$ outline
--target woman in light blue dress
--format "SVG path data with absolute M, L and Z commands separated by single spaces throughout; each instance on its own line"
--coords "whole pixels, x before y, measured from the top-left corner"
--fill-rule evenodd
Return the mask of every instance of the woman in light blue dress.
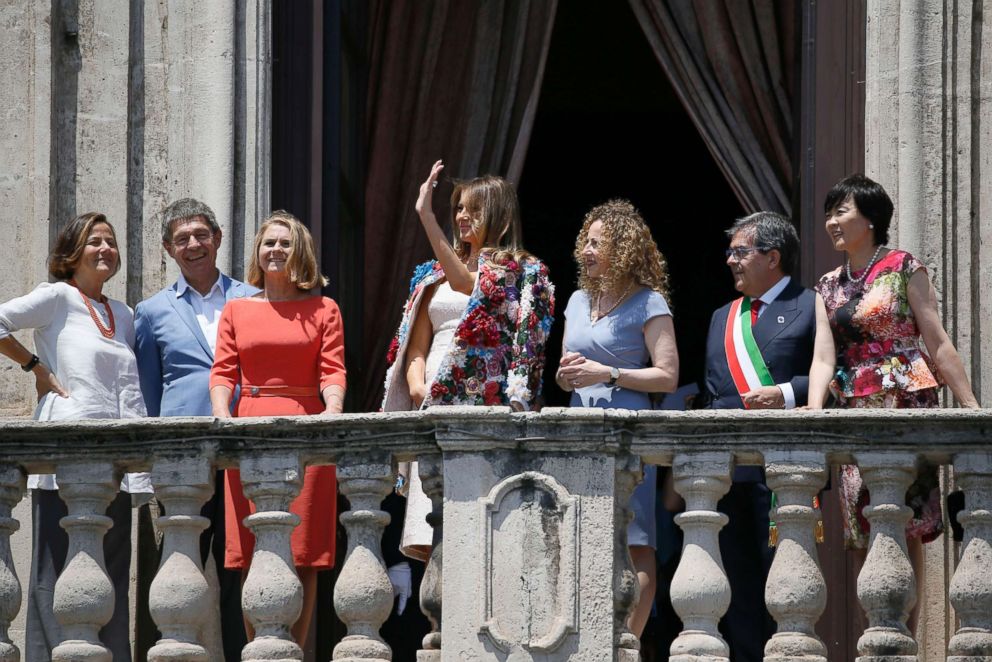
M 585 217 L 573 253 L 578 264 L 580 289 L 571 296 L 565 312 L 566 322 L 562 356 L 556 380 L 561 388 L 572 392 L 571 406 L 613 408 L 637 410 L 652 408 L 650 393 L 674 392 L 678 384 L 678 360 L 672 316 L 666 299 L 668 279 L 666 263 L 639 212 L 626 200 L 614 200 L 593 208 Z M 641 596 L 628 625 L 639 638 L 649 617 L 656 587 L 656 532 L 655 517 L 656 467 L 645 466 L 643 482 L 636 488 L 631 501 L 634 517 L 628 529 L 628 544 L 641 587 Z

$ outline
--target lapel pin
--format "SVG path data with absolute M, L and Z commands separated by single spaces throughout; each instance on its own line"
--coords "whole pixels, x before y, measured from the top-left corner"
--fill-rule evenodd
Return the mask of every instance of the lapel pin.
M 778 316 L 777 318 L 777 322 L 780 324 L 784 324 L 785 323 L 785 319 L 784 316 Z

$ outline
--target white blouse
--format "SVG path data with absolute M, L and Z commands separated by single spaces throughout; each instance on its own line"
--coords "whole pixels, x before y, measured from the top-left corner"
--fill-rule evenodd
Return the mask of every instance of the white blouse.
M 44 364 L 52 371 L 69 394 L 67 399 L 49 391 L 38 403 L 32 418 L 40 421 L 144 417 L 146 412 L 140 389 L 136 360 L 133 349 L 135 334 L 132 311 L 122 302 L 108 299 L 115 319 L 115 336 L 109 339 L 101 334 L 76 288 L 64 282 L 39 284 L 31 293 L 0 305 L 0 340 L 21 329 L 34 328 L 35 352 Z M 127 492 L 152 492 L 148 474 L 126 474 L 121 486 Z M 54 474 L 29 476 L 28 488 L 58 489 Z M 100 302 L 89 299 L 105 326 L 109 326 L 105 308 Z

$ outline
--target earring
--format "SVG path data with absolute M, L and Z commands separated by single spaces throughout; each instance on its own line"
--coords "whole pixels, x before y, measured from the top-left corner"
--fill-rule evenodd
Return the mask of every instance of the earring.
M 871 223 L 869 223 L 869 229 L 874 229 L 874 225 Z

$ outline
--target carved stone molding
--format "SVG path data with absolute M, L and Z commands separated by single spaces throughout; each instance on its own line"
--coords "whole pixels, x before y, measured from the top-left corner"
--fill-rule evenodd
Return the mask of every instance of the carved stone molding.
M 577 626 L 577 580 L 579 527 L 579 501 L 553 477 L 536 471 L 526 471 L 500 481 L 481 502 L 483 528 L 483 598 L 482 631 L 498 649 L 506 653 L 521 649 L 538 653 L 548 653 L 556 649 Z

